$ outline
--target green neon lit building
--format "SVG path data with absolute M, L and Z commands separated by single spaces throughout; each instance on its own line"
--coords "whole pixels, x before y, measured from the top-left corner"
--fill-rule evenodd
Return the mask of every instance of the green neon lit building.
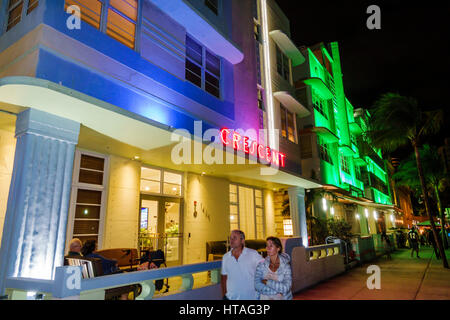
M 300 120 L 298 124 L 300 140 L 303 175 L 321 182 L 326 190 L 338 196 L 338 201 L 326 197 L 314 204 L 314 215 L 341 217 L 353 224 L 353 231 L 362 235 L 375 234 L 394 226 L 395 215 L 392 203 L 386 165 L 379 150 L 374 149 L 364 137 L 370 115 L 367 110 L 354 107 L 345 95 L 343 83 L 338 43 L 334 42 L 329 44 L 321 43 L 301 50 L 306 59 L 304 63 L 294 69 L 294 75 L 297 99 L 311 111 L 311 115 Z

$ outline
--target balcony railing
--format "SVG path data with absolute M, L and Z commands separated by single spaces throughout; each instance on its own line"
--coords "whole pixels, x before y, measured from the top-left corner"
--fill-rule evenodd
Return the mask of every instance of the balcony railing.
M 161 299 L 173 297 L 179 299 L 189 299 L 189 296 L 199 299 L 220 299 L 220 270 L 222 261 L 208 262 L 174 267 L 132 272 L 102 276 L 88 279 L 81 279 L 81 267 L 66 266 L 64 267 L 56 267 L 55 280 L 44 280 L 24 278 L 8 278 L 5 283 L 6 291 L 10 300 L 26 300 L 28 292 L 32 291 L 40 294 L 44 294 L 47 298 L 56 299 L 105 300 L 105 290 L 135 284 L 139 284 L 142 288 L 141 293 L 135 300 L 150 300 L 154 298 L 155 290 L 154 280 L 177 277 L 181 277 L 181 285 L 179 289 L 164 296 Z M 194 288 L 194 274 L 210 271 L 209 283 L 199 288 Z

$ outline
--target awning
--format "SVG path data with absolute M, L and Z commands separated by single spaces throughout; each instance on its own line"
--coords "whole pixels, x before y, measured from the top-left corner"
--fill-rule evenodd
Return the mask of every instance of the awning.
M 332 131 L 325 127 L 314 127 L 310 130 L 312 131 L 319 135 L 324 141 L 326 143 L 334 143 L 339 141 L 339 139 Z
M 355 153 L 353 149 L 351 147 L 347 145 L 340 145 L 339 147 L 339 151 L 345 156 L 353 156 Z
M 308 116 L 312 113 L 305 107 L 295 98 L 288 92 L 284 91 L 280 91 L 273 94 L 275 98 L 279 101 L 292 112 L 297 114 L 300 118 L 303 118 Z
M 183 26 L 189 34 L 216 54 L 221 56 L 233 64 L 237 64 L 241 62 L 244 57 L 243 53 L 236 44 L 219 30 L 213 27 L 201 13 L 189 4 L 189 1 L 177 0 L 152 0 L 151 2 L 177 22 Z
M 306 59 L 300 51 L 292 41 L 283 31 L 279 30 L 273 30 L 269 34 L 279 47 L 292 61 L 292 66 L 294 67 L 299 65 L 303 63 Z
M 313 77 L 311 78 L 306 79 L 299 81 L 304 83 L 305 85 L 309 85 L 319 92 L 323 99 L 330 99 L 334 98 L 332 93 L 328 87 L 321 78 Z
M 358 135 L 362 133 L 363 131 L 360 125 L 356 122 L 351 122 L 350 124 L 349 122 L 349 127 L 352 134 Z

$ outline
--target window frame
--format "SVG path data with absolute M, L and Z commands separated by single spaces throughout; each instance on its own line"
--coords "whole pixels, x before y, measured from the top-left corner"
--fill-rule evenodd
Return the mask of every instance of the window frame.
M 82 19 L 83 22 L 89 25 L 104 34 L 110 38 L 127 47 L 134 51 L 140 51 L 140 37 L 138 36 L 141 27 L 142 7 L 142 0 L 136 0 L 137 4 L 136 21 L 133 20 L 123 13 L 116 8 L 111 5 L 110 0 L 98 0 L 101 4 L 101 9 L 99 19 L 99 26 L 98 28 L 87 22 Z M 110 9 L 115 13 L 124 19 L 131 23 L 135 24 L 135 30 L 133 46 L 132 48 L 123 42 L 113 37 L 107 33 L 108 29 L 108 15 Z M 79 2 L 84 0 L 70 0 L 76 3 L 76 5 L 83 5 Z M 66 0 L 64 0 L 64 4 L 66 5 Z M 124 1 L 126 0 L 119 0 Z
M 185 56 L 185 80 L 206 92 L 217 99 L 222 100 L 222 88 L 223 62 L 221 57 L 215 54 L 210 50 L 199 42 L 193 37 L 187 33 L 185 45 L 186 45 Z M 201 47 L 202 51 L 201 57 L 202 65 L 198 62 L 188 56 L 187 52 L 188 48 L 188 39 L 200 47 Z M 199 86 L 195 83 L 186 77 L 187 71 L 196 75 L 197 74 L 188 69 L 187 62 L 191 63 L 200 68 L 201 74 L 201 86 Z M 207 63 L 207 58 L 208 54 L 217 59 L 219 63 L 218 68 L 219 74 L 219 78 L 212 70 L 208 70 Z M 218 89 L 218 97 L 214 94 L 207 90 L 207 83 L 214 88 Z M 217 87 L 206 79 L 207 75 L 211 76 L 217 80 L 219 86 Z
M 297 141 L 296 119 L 296 115 L 295 113 L 291 111 L 281 103 L 280 104 L 280 110 L 281 136 L 288 141 L 297 144 L 298 140 Z M 293 115 L 292 116 L 293 123 L 292 124 L 293 136 L 293 140 L 292 141 L 289 137 L 289 114 Z M 284 115 L 284 124 L 285 128 L 286 136 L 283 135 L 283 113 Z
M 10 4 L 12 0 L 8 0 L 6 5 L 4 13 L 5 17 L 4 25 L 0 26 L 2 28 L 0 31 L 3 31 L 2 34 L 7 32 L 11 30 L 17 25 L 27 16 L 37 8 L 39 7 L 39 0 L 20 0 L 12 7 L 14 8 L 10 8 Z M 11 12 L 19 6 L 21 5 L 22 3 L 22 7 L 17 23 L 12 26 L 13 27 L 8 28 L 9 26 L 9 19 Z M 33 3 L 37 2 L 37 5 L 30 10 L 30 5 L 35 4 Z
M 170 198 L 183 198 L 184 188 L 184 173 L 178 171 L 149 165 L 143 164 L 142 163 L 141 168 L 142 171 L 142 168 L 146 168 L 160 171 L 161 175 L 161 178 L 159 182 L 160 184 L 160 192 L 158 193 L 142 191 L 141 188 L 141 182 L 143 179 L 141 175 L 139 180 L 140 182 L 139 189 L 141 194 L 156 196 Z M 181 176 L 180 195 L 173 195 L 164 193 L 164 185 L 165 183 L 172 184 L 174 183 L 165 182 L 164 179 L 164 173 L 166 172 L 176 174 Z M 145 179 L 143 180 L 153 181 L 155 180 L 152 180 Z
M 262 210 L 262 230 L 263 238 L 265 238 L 267 230 L 266 225 L 265 203 L 264 202 L 264 188 L 259 188 L 252 186 L 238 183 L 230 182 L 229 185 L 229 194 L 231 194 L 231 187 L 233 184 L 236 188 L 237 195 L 236 196 L 237 202 L 230 202 L 229 217 L 231 216 L 231 206 L 233 205 L 237 206 L 237 221 L 238 229 L 242 228 L 240 222 L 241 216 L 239 208 L 240 203 L 239 192 L 239 187 L 247 188 L 252 190 L 253 201 L 254 205 L 253 212 L 253 216 L 255 228 L 254 232 L 257 239 L 258 235 L 258 230 L 256 210 L 257 208 Z M 256 190 L 261 191 L 261 205 L 256 205 Z M 230 231 L 232 231 L 231 225 L 230 221 Z
M 340 154 L 340 170 L 349 175 L 351 174 L 350 171 L 350 163 L 348 158 L 342 154 Z
M 331 165 L 334 165 L 333 160 L 331 156 L 330 150 L 330 146 L 328 144 L 324 143 L 321 141 L 320 140 L 318 144 L 319 152 L 319 157 L 322 161 L 326 161 L 327 162 Z
M 203 2 L 206 7 L 213 13 L 217 16 L 221 15 L 220 14 L 221 0 L 204 0 Z M 216 4 L 213 3 L 213 1 L 216 1 Z
M 102 249 L 103 243 L 104 230 L 106 222 L 106 210 L 108 195 L 109 174 L 110 168 L 110 157 L 107 155 L 77 148 L 75 152 L 73 172 L 72 179 L 70 203 L 66 236 L 66 251 L 69 249 L 68 246 L 71 239 L 75 236 L 88 236 L 92 234 L 78 235 L 73 233 L 75 224 L 76 215 L 77 195 L 79 189 L 93 191 L 101 191 L 102 193 L 100 206 L 99 225 L 98 233 L 94 235 L 98 237 L 97 244 L 98 250 Z M 78 182 L 79 180 L 79 175 L 81 167 L 81 155 L 86 155 L 99 158 L 103 158 L 104 160 L 103 178 L 102 185 L 98 185 Z
M 287 57 L 285 53 L 281 50 L 277 44 L 275 44 L 276 50 L 276 60 L 275 58 L 277 72 L 282 78 L 290 83 L 291 83 L 291 61 L 289 57 Z M 287 70 L 285 69 L 287 66 Z

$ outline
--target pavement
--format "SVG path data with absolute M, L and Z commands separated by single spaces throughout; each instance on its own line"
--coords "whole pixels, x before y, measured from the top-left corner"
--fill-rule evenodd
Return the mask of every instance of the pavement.
M 409 249 L 399 249 L 391 254 L 393 260 L 388 260 L 386 256 L 382 256 L 375 260 L 347 271 L 340 275 L 294 294 L 294 300 L 450 300 L 450 269 L 443 268 L 442 261 L 436 259 L 432 247 L 422 247 L 419 254 L 420 260 L 415 255 L 411 258 Z M 380 267 L 380 289 L 368 289 L 367 284 L 368 278 L 372 276 L 372 272 L 367 273 L 367 268 L 371 265 L 376 265 Z M 450 250 L 446 250 L 447 259 L 450 264 Z

